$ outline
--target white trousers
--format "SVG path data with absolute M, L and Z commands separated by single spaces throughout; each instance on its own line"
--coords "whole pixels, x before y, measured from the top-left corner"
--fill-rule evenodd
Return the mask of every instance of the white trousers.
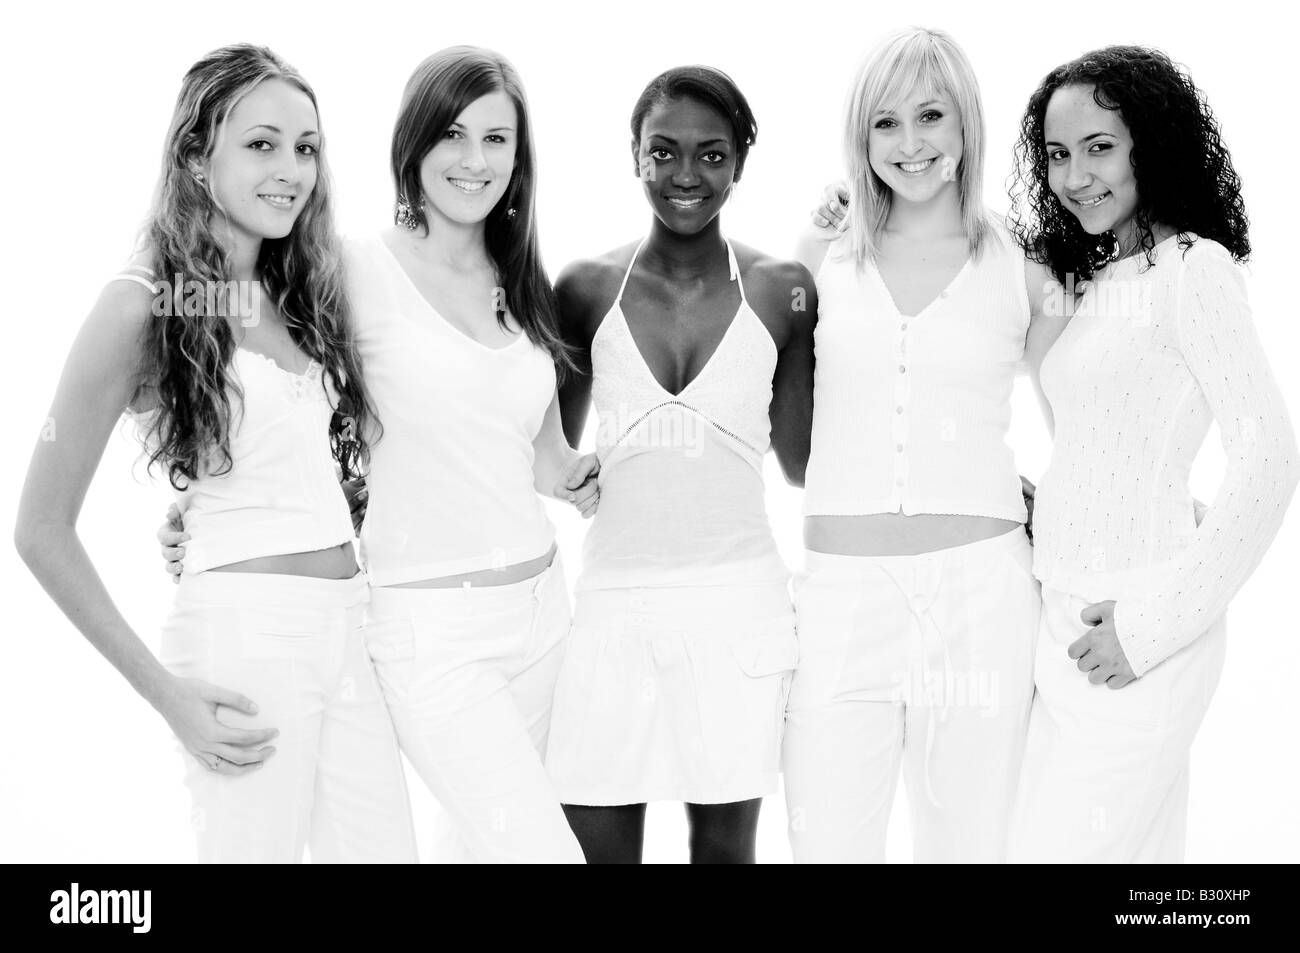
M 1092 684 L 1066 651 L 1088 628 L 1079 617 L 1083 608 L 1096 600 L 1045 588 L 1035 667 L 1036 691 L 1030 721 L 1028 745 L 1012 828 L 1009 859 L 1015 862 L 1123 863 L 1180 863 L 1184 858 L 1190 747 L 1219 680 L 1224 660 L 1226 627 L 1222 618 L 1195 641 L 1120 690 Z
M 783 757 L 791 842 L 796 862 L 884 862 L 887 824 L 900 767 L 905 775 L 917 862 L 996 862 L 1003 859 L 1009 817 L 1022 757 L 1032 689 L 1033 644 L 1039 612 L 1038 587 L 1031 574 L 1032 552 L 1022 527 L 1001 537 L 915 556 L 857 557 L 807 553 L 806 571 L 796 578 L 795 600 L 800 659 L 789 701 Z
M 402 749 L 449 817 L 452 830 L 438 830 L 434 860 L 494 863 L 584 863 L 584 857 L 543 767 L 556 680 L 563 659 L 570 620 L 569 600 L 558 552 L 551 566 L 533 579 L 501 586 L 436 589 L 377 587 L 373 593 L 365 632 Z
M 237 728 L 276 727 L 275 752 L 260 769 L 238 776 L 216 775 L 185 751 L 186 781 L 193 799 L 193 818 L 200 862 L 299 862 L 307 846 L 312 862 L 415 862 L 416 854 L 409 804 L 394 732 L 364 642 L 362 623 L 368 588 L 364 574 L 342 581 L 274 574 L 209 572 L 183 576 L 162 634 L 161 661 L 177 676 L 198 678 L 245 695 L 259 706 L 255 717 L 221 708 L 220 719 Z

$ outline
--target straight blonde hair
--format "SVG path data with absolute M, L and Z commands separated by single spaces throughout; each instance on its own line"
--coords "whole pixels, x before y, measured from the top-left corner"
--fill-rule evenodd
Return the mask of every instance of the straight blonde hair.
M 972 259 L 978 259 L 990 226 L 982 198 L 985 135 L 983 110 L 978 84 L 966 55 L 947 32 L 913 26 L 890 36 L 867 57 L 860 68 L 846 105 L 844 146 L 850 196 L 849 249 L 859 267 L 878 255 L 880 238 L 892 207 L 892 190 L 875 174 L 870 164 L 868 145 L 872 116 L 881 109 L 895 108 L 916 89 L 941 94 L 953 102 L 959 114 L 964 149 L 956 170 L 963 226 Z

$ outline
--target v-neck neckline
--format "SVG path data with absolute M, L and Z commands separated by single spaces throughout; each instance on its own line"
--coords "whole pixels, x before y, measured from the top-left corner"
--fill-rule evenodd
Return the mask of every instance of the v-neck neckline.
M 447 319 L 420 290 L 406 270 L 397 256 L 381 235 L 377 240 L 408 289 L 423 305 L 441 325 L 445 327 L 458 337 L 475 346 L 491 353 L 499 353 L 509 350 L 528 338 L 522 327 L 515 335 L 514 340 L 501 347 L 493 347 L 482 342 L 473 337 Z
M 673 399 L 681 398 L 708 372 L 738 323 L 742 312 L 746 306 L 746 302 L 742 300 L 735 314 L 730 320 L 724 333 L 702 367 L 680 390 L 675 393 L 664 386 L 655 374 L 636 339 L 622 307 L 620 298 L 614 305 L 623 324 L 624 329 L 643 369 L 659 390 Z
M 922 318 L 942 301 L 946 300 L 952 291 L 971 269 L 974 260 L 968 255 L 962 266 L 947 283 L 927 304 L 914 314 L 905 314 L 898 306 L 875 260 L 869 262 L 871 270 L 883 293 L 885 298 L 897 316 L 911 320 Z
M 641 242 L 634 253 L 625 273 L 624 280 L 613 306 L 616 310 L 641 365 L 643 369 L 659 390 L 673 399 L 678 399 L 694 386 L 708 371 L 731 335 L 748 303 L 744 293 L 739 271 L 739 265 L 729 242 L 724 240 L 728 255 L 728 263 L 731 274 L 729 281 L 736 281 L 741 300 L 736 312 L 729 321 L 724 333 L 698 372 L 678 392 L 671 391 L 658 379 L 634 335 L 622 305 L 622 301 L 635 264 L 647 240 Z

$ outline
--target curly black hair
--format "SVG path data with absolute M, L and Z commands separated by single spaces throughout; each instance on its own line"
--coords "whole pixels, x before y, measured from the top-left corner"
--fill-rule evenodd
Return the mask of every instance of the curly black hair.
M 1048 266 L 1058 280 L 1086 280 L 1118 252 L 1114 234 L 1089 235 L 1049 188 L 1044 123 L 1048 104 L 1055 90 L 1072 85 L 1092 86 L 1095 103 L 1105 109 L 1118 110 L 1134 141 L 1130 159 L 1137 182 L 1138 206 L 1135 221 L 1148 264 L 1155 243 L 1150 226 L 1155 222 L 1174 228 L 1184 249 L 1191 245 L 1187 232 L 1220 242 L 1238 262 L 1249 257 L 1248 220 L 1241 194 L 1241 181 L 1234 170 L 1218 124 L 1205 99 L 1186 71 L 1161 51 L 1135 46 L 1113 46 L 1090 52 L 1049 72 L 1031 97 L 1022 120 L 1011 187 L 1013 231 L 1031 259 Z

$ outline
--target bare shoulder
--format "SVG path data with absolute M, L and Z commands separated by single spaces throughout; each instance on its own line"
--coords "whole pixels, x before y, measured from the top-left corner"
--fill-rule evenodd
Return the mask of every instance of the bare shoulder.
M 572 332 L 590 338 L 614 300 L 638 243 L 632 242 L 594 257 L 575 260 L 563 268 L 556 280 L 555 287 L 566 337 Z
M 732 245 L 744 278 L 762 282 L 771 281 L 798 281 L 811 277 L 808 269 L 802 264 L 792 259 L 784 259 L 766 254 L 750 246 L 734 241 Z
M 88 327 L 94 327 L 106 334 L 139 335 L 153 317 L 158 292 L 148 287 L 141 281 L 127 280 L 119 277 L 106 282 L 87 321 Z M 133 270 L 122 272 L 152 281 L 151 277 L 140 271 Z
M 791 322 L 815 308 L 816 288 L 813 276 L 805 266 L 797 261 L 771 256 L 749 246 L 733 242 L 732 244 L 751 305 L 766 320 L 770 318 Z
M 581 259 L 572 262 L 563 268 L 556 281 L 556 292 L 575 301 L 589 302 L 606 296 L 612 301 L 638 243 L 633 242 L 594 257 Z

